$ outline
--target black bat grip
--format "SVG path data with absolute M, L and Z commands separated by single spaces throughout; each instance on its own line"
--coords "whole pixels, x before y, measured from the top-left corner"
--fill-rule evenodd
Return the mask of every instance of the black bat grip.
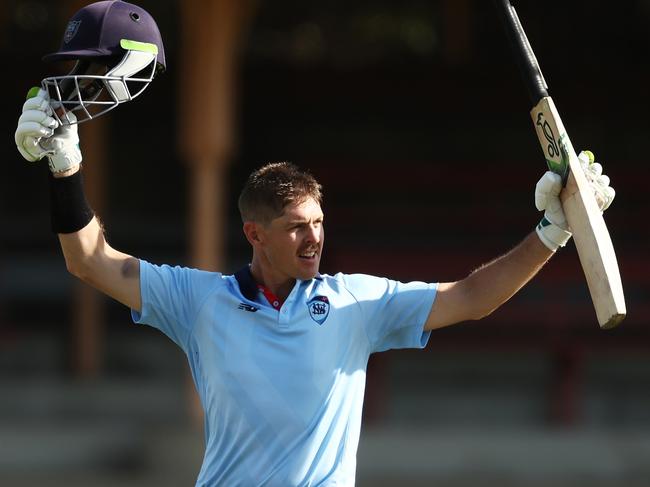
M 496 7 L 507 34 L 518 66 L 533 105 L 537 104 L 541 98 L 548 96 L 548 88 L 542 74 L 538 63 L 514 8 L 511 4 L 509 0 L 495 0 Z

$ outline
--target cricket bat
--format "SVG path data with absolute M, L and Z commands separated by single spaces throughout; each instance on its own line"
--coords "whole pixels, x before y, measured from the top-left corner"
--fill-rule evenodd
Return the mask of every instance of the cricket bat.
M 514 54 L 530 96 L 533 107 L 530 114 L 549 169 L 561 175 L 565 185 L 560 195 L 565 215 L 572 232 L 574 241 L 585 276 L 600 327 L 604 329 L 613 328 L 621 322 L 626 315 L 625 300 L 616 256 L 609 233 L 597 203 L 552 98 L 548 94 L 548 88 L 536 58 L 514 8 L 508 0 L 495 0 L 498 11 L 508 35 Z

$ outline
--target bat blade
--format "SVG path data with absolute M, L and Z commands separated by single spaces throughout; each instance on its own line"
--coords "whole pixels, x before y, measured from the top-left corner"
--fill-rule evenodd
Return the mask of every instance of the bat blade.
M 585 175 L 553 101 L 550 97 L 546 96 L 539 101 L 530 112 L 541 146 L 544 151 L 549 168 L 566 178 L 566 184 L 560 195 L 565 215 L 573 234 L 574 241 L 586 279 L 599 324 L 604 329 L 612 328 L 619 324 L 626 316 L 625 300 L 616 256 L 608 230 L 589 183 Z

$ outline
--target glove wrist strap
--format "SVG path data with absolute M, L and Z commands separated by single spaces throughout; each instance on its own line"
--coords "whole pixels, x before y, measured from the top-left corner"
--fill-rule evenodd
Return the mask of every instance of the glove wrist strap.
M 569 231 L 565 230 L 549 221 L 545 215 L 536 227 L 536 232 L 544 245 L 550 250 L 555 252 L 560 247 L 564 247 L 573 234 Z
M 51 215 L 51 225 L 53 233 L 62 234 L 74 233 L 85 227 L 94 217 L 94 213 L 86 199 L 83 187 L 83 180 L 80 169 L 71 175 L 66 177 L 55 178 L 50 172 L 49 177 Z

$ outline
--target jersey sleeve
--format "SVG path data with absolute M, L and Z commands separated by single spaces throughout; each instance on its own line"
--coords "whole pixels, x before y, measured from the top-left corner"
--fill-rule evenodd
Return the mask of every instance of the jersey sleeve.
M 155 265 L 140 259 L 140 286 L 142 309 L 138 312 L 131 310 L 132 319 L 136 323 L 149 325 L 160 330 L 185 351 L 198 312 L 210 290 L 221 283 L 221 274 L 183 267 L 172 267 L 168 265 Z
M 423 348 L 428 341 L 431 332 L 424 332 L 423 328 L 436 296 L 437 284 L 416 281 L 405 283 L 388 279 L 360 274 L 344 276 L 346 287 L 354 297 L 361 309 L 365 329 L 371 345 L 371 352 L 376 352 L 400 348 Z

